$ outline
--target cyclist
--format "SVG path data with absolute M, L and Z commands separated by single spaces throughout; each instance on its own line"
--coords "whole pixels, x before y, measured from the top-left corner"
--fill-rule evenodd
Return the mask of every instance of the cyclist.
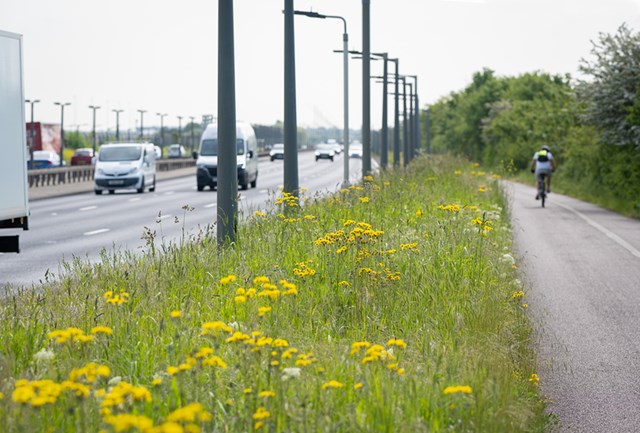
M 541 177 L 544 174 L 546 178 L 546 192 L 550 193 L 551 172 L 555 171 L 556 165 L 553 156 L 550 151 L 549 146 L 543 145 L 534 155 L 532 160 L 530 169 L 532 173 L 535 173 L 536 183 L 536 189 Z M 538 193 L 536 195 L 536 201 L 540 198 Z

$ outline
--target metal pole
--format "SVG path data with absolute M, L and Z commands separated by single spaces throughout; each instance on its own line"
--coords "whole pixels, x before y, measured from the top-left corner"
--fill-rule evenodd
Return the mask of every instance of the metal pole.
M 195 145 L 195 121 L 194 123 L 195 117 L 193 116 L 189 116 L 189 118 L 191 121 L 191 144 L 190 149 L 191 153 L 193 153 Z
M 233 244 L 235 240 L 237 217 L 237 206 L 238 182 L 236 147 L 235 57 L 234 50 L 234 43 L 233 0 L 219 0 L 218 31 L 218 140 L 217 195 L 217 241 L 220 246 Z
M 403 166 L 406 167 L 409 162 L 409 143 L 407 119 L 407 106 L 406 101 L 407 97 L 406 86 L 406 77 L 400 77 L 402 81 L 403 85 Z
M 284 119 L 284 181 L 283 192 L 297 196 L 299 191 L 298 176 L 297 141 L 296 87 L 295 62 L 295 48 L 294 15 L 293 0 L 284 0 L 284 35 Z
M 388 100 L 388 86 L 387 82 L 388 78 L 388 53 L 383 53 L 383 59 L 384 63 L 383 70 L 383 90 L 382 113 L 382 128 L 381 132 L 382 136 L 381 147 L 381 157 L 380 155 L 381 166 L 384 171 L 387 167 L 388 161 L 388 126 L 387 122 Z
M 33 168 L 33 163 L 34 141 L 34 104 L 40 102 L 40 100 L 25 100 L 25 102 L 30 104 L 31 112 L 31 116 L 29 138 L 30 163 L 30 167 Z
M 349 185 L 349 109 L 348 86 L 348 37 L 346 20 L 343 19 L 344 26 L 343 43 L 343 106 L 344 114 L 343 112 L 344 119 L 343 142 L 344 147 L 343 154 L 343 188 L 347 188 Z
M 119 133 L 119 114 L 124 111 L 121 109 L 114 109 L 112 110 L 115 114 L 116 112 L 116 141 L 120 142 Z
M 363 94 L 363 122 L 362 127 L 363 149 L 363 165 L 362 163 L 363 176 L 367 176 L 371 174 L 371 141 L 370 118 L 370 0 L 362 0 L 363 39 L 363 68 L 362 72 Z
M 96 110 L 101 108 L 99 107 L 101 106 L 92 106 L 94 105 L 88 107 L 93 110 L 93 124 L 92 135 L 93 151 L 93 155 L 96 155 L 96 133 L 95 129 L 96 125 Z
M 415 124 L 416 122 L 415 131 L 416 136 L 415 141 L 418 150 L 422 151 L 421 132 L 421 126 L 420 109 L 418 91 L 418 76 L 414 75 L 413 77 L 415 81 L 415 109 L 416 113 Z
M 179 122 L 178 129 L 178 144 L 181 144 L 181 122 L 183 117 L 181 116 L 177 116 Z
M 59 102 L 54 102 L 54 105 L 57 105 L 61 107 L 61 127 L 60 150 L 60 166 L 64 165 L 63 153 L 65 144 L 64 137 L 64 107 L 72 104 L 68 102 L 63 103 Z
M 413 90 L 413 83 L 407 83 L 407 86 L 409 86 L 409 100 L 408 122 L 409 138 L 408 142 L 409 146 L 409 162 L 415 157 L 415 145 L 414 140 L 415 136 L 414 131 L 414 121 Z
M 399 83 L 400 79 L 399 76 L 399 59 L 391 59 L 395 64 L 395 82 L 394 115 L 394 138 L 393 147 L 394 163 L 394 167 L 398 167 L 400 164 L 400 141 L 399 118 Z
M 146 114 L 146 110 L 139 109 L 137 110 L 140 114 L 140 140 L 143 141 L 144 141 L 143 128 L 143 117 L 145 112 Z

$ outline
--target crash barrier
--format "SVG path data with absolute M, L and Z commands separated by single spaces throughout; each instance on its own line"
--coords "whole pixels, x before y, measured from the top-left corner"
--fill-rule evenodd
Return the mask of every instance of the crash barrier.
M 91 165 L 75 166 L 28 170 L 28 183 L 30 188 L 44 187 L 65 184 L 93 181 L 95 168 L 92 164 Z M 190 158 L 181 158 L 179 159 L 156 160 L 156 169 L 159 171 L 168 171 L 191 167 L 195 167 L 195 160 Z

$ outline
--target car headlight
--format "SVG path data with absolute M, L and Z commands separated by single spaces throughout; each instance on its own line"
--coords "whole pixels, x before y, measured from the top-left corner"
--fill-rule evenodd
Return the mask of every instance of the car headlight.
M 102 175 L 104 175 L 105 174 L 103 169 L 99 168 L 97 171 L 97 174 Z
M 138 171 L 138 167 L 134 167 L 130 169 L 128 173 L 129 174 L 134 174 Z
M 206 165 L 203 163 L 197 163 L 196 166 L 197 169 L 206 169 Z

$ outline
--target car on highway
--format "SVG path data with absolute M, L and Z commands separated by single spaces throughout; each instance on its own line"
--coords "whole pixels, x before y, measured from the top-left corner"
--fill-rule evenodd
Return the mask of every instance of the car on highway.
M 92 148 L 79 148 L 75 150 L 75 151 L 70 161 L 71 166 L 87 165 L 91 165 L 95 162 Z
M 162 158 L 162 149 L 160 146 L 156 145 L 154 145 L 154 149 L 156 161 L 157 160 Z
M 357 142 L 350 144 L 349 149 L 349 157 L 352 158 L 362 158 L 363 156 L 363 147 L 361 143 Z
M 272 162 L 276 159 L 284 159 L 284 144 L 282 143 L 275 143 L 269 153 L 270 157 L 270 159 Z
M 169 146 L 168 158 L 182 158 L 186 157 L 187 153 L 185 147 L 179 144 L 173 144 Z
M 48 150 L 37 150 L 33 152 L 33 164 L 28 167 L 36 169 L 47 168 L 60 167 L 60 157 L 56 152 Z
M 94 188 L 95 194 L 100 195 L 104 191 L 114 194 L 115 190 L 133 189 L 142 194 L 147 187 L 152 193 L 156 188 L 156 162 L 154 145 L 150 143 L 115 143 L 102 145 L 96 162 L 95 173 L 95 183 Z
M 317 161 L 320 159 L 329 159 L 333 161 L 336 154 L 335 149 L 335 145 L 328 143 L 321 143 L 316 146 L 315 153 L 315 160 Z

